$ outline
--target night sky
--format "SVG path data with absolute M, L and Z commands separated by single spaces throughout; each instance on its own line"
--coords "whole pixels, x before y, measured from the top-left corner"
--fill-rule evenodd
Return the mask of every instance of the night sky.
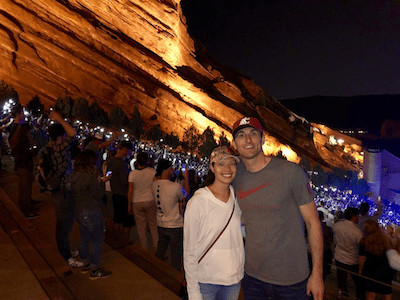
M 400 1 L 369 0 L 357 1 L 293 1 L 277 0 L 273 1 L 251 0 L 182 0 L 181 4 L 187 20 L 189 33 L 206 46 L 210 55 L 220 62 L 250 77 L 270 94 L 278 99 L 288 99 L 318 95 L 327 96 L 344 96 L 390 94 L 400 94 Z

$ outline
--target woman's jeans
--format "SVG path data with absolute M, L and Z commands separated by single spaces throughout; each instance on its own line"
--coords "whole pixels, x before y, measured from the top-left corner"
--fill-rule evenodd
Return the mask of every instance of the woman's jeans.
M 239 296 L 241 287 L 241 282 L 240 282 L 236 284 L 226 286 L 224 285 L 211 284 L 201 283 L 199 281 L 200 290 L 202 297 L 203 300 L 237 300 Z
M 95 211 L 85 210 L 80 213 L 77 218 L 77 222 L 80 227 L 80 233 L 81 237 L 79 249 L 79 253 L 82 261 L 90 263 L 90 268 L 98 268 L 100 265 L 100 259 L 101 257 L 104 239 L 104 229 L 105 231 L 103 215 L 101 211 Z M 90 244 L 92 244 L 91 253 L 89 252 Z

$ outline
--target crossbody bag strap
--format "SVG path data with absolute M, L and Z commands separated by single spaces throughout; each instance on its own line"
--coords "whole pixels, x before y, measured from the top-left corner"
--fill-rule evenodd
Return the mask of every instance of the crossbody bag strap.
M 205 252 L 200 258 L 198 261 L 199 264 L 201 261 L 209 251 L 214 245 L 223 233 L 227 227 L 230 222 L 234 212 L 235 208 L 235 202 L 233 205 L 233 208 L 230 216 L 225 226 L 219 234 L 214 241 L 208 248 Z

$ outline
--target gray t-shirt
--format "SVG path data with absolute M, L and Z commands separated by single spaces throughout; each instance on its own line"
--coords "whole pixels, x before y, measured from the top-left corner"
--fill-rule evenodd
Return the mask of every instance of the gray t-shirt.
M 253 173 L 247 171 L 243 164 L 239 164 L 236 177 L 233 183 L 240 207 L 242 211 L 242 218 L 246 233 L 245 251 L 246 249 L 245 268 L 246 274 L 265 282 L 278 285 L 290 285 L 298 283 L 306 279 L 309 274 L 309 269 L 306 243 L 304 235 L 304 222 L 300 213 L 299 206 L 312 202 L 313 196 L 308 180 L 303 170 L 296 164 L 282 159 L 272 158 L 269 164 L 261 170 Z

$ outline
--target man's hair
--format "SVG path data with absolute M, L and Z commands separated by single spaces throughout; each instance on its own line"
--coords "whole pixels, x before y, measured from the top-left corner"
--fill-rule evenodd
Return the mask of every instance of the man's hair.
M 367 202 L 363 202 L 362 204 L 361 202 L 360 209 L 360 214 L 363 215 L 367 215 L 369 211 L 370 206 L 369 205 Z
M 122 141 L 118 144 L 118 149 L 120 149 L 120 150 L 124 148 L 126 148 L 130 150 L 132 150 L 132 143 L 130 141 L 124 140 Z
M 357 208 L 353 207 L 349 207 L 345 209 L 344 216 L 346 220 L 350 220 L 354 217 L 359 215 L 359 210 Z
M 139 166 L 144 167 L 142 166 L 147 166 L 148 162 L 148 154 L 145 152 L 140 152 L 138 153 L 137 154 L 137 160 L 136 160 Z
M 64 128 L 61 124 L 57 123 L 53 124 L 48 127 L 48 132 L 51 140 L 55 141 L 59 136 L 63 136 L 66 132 Z

